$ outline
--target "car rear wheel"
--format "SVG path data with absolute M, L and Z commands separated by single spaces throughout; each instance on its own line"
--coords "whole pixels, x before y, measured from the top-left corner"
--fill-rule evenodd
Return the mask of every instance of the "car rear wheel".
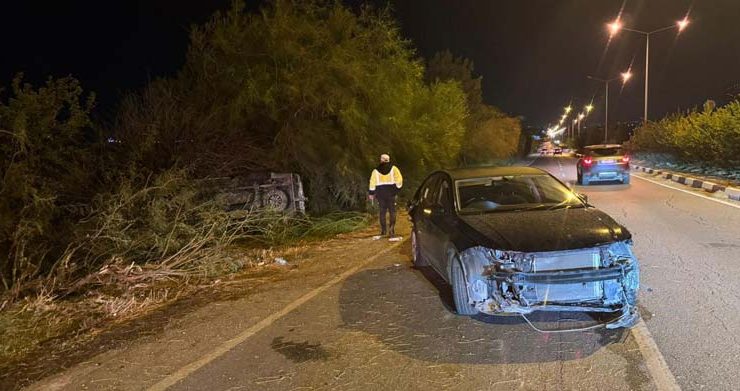
M 412 229 L 411 240 L 413 263 L 414 267 L 422 267 L 430 265 L 426 259 L 425 259 L 421 253 L 419 245 L 418 240 L 416 229 Z
M 452 259 L 451 278 L 451 282 L 456 312 L 460 315 L 470 316 L 475 315 L 479 312 L 476 308 L 469 303 L 469 297 L 465 278 L 462 267 L 457 259 Z

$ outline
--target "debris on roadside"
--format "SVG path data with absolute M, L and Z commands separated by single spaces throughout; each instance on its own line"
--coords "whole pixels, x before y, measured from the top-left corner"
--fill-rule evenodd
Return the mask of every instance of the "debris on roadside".
M 278 257 L 274 259 L 274 262 L 275 264 L 283 266 L 288 265 L 288 261 L 285 259 L 281 257 Z

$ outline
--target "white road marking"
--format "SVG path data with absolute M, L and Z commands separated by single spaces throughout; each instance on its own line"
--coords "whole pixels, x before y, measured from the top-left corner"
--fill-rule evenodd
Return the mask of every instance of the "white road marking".
M 665 390 L 668 391 L 681 390 L 681 389 L 672 373 L 659 349 L 643 320 L 640 320 L 638 324 L 630 330 L 637 343 L 646 365 L 649 373 L 652 378 L 657 390 L 661 391 Z
M 714 198 L 709 197 L 690 191 L 683 189 L 681 189 L 658 182 L 638 175 L 632 175 L 632 177 L 638 178 L 655 184 L 661 186 L 674 190 L 686 193 L 701 198 L 712 201 L 729 206 L 740 209 L 740 204 L 732 203 L 728 201 L 725 201 Z
M 317 288 L 307 293 L 289 304 L 279 311 L 272 314 L 245 330 L 235 337 L 223 343 L 207 354 L 174 372 L 147 389 L 149 391 L 163 391 L 180 381 L 204 366 L 228 352 L 257 333 L 271 325 L 276 321 L 310 300 L 329 288 L 345 279 L 360 269 L 391 250 L 399 246 L 402 242 L 397 242 L 386 249 L 349 269 Z

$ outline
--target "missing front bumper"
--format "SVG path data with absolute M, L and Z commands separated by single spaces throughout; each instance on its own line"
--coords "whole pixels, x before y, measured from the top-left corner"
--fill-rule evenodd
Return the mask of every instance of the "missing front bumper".
M 553 271 L 532 273 L 514 272 L 496 272 L 489 275 L 487 284 L 488 298 L 476 304 L 481 312 L 494 315 L 508 315 L 512 314 L 525 315 L 538 311 L 614 313 L 619 316 L 604 325 L 608 328 L 631 327 L 636 323 L 639 317 L 635 304 L 639 278 L 637 263 L 631 260 L 625 260 L 608 268 Z

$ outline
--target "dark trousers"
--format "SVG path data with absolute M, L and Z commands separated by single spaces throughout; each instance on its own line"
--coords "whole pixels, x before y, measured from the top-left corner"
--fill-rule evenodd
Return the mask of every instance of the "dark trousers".
M 391 235 L 395 234 L 394 230 L 396 219 L 395 195 L 378 194 L 376 198 L 379 204 L 379 218 L 381 230 L 381 234 L 385 235 L 387 232 Z M 390 217 L 389 226 L 389 231 L 386 230 L 386 213 L 389 213 Z

